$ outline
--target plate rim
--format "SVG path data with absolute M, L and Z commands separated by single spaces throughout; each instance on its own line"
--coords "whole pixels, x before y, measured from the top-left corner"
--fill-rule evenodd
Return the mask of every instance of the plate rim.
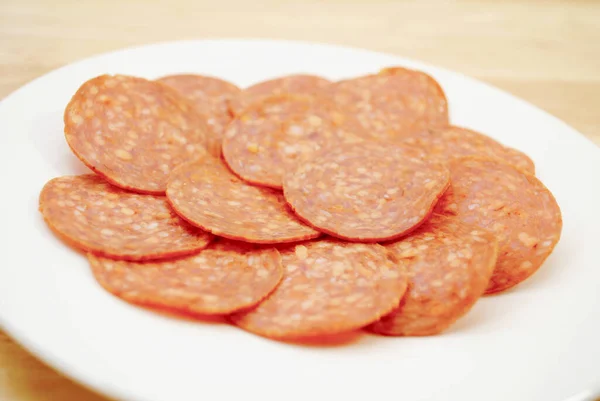
M 529 101 L 487 82 L 460 72 L 428 62 L 394 53 L 373 50 L 356 46 L 339 44 L 323 41 L 308 41 L 292 39 L 285 39 L 262 37 L 216 37 L 212 38 L 171 40 L 159 41 L 128 46 L 92 55 L 88 57 L 80 58 L 51 70 L 40 76 L 34 78 L 7 94 L 4 98 L 0 99 L 0 108 L 5 101 L 31 86 L 39 80 L 42 80 L 53 74 L 68 68 L 84 63 L 92 62 L 97 59 L 122 53 L 141 50 L 158 46 L 171 46 L 179 44 L 200 44 L 210 42 L 227 42 L 252 43 L 277 44 L 328 47 L 363 53 L 400 59 L 404 62 L 442 71 L 476 83 L 488 89 L 504 96 L 508 96 L 526 106 L 544 114 L 558 123 L 566 127 L 599 149 L 598 145 L 585 135 L 557 116 Z

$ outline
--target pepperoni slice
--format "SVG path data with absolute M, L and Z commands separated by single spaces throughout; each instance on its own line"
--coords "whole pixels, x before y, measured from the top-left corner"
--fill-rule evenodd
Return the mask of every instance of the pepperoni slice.
M 221 142 L 225 128 L 231 120 L 231 116 L 229 110 L 229 101 L 238 95 L 241 90 L 236 85 L 221 79 L 209 76 L 190 74 L 164 76 L 156 81 L 167 85 L 175 89 L 194 103 L 198 112 L 205 118 L 214 136 L 209 147 L 220 152 Z
M 96 175 L 88 175 L 59 177 L 51 180 L 44 186 L 39 199 L 39 209 L 48 225 L 59 235 L 73 246 L 92 253 L 127 260 L 143 260 L 164 258 L 193 253 L 205 248 L 213 236 L 190 225 L 175 214 L 164 197 L 131 193 L 110 185 Z
M 245 330 L 266 337 L 278 339 L 293 339 L 342 333 L 362 327 L 376 320 L 396 307 L 406 290 L 407 280 L 405 270 L 393 262 L 385 248 L 376 244 L 344 243 L 329 239 L 300 244 L 281 250 L 284 275 L 281 283 L 270 296 L 252 310 L 231 315 L 232 322 Z
M 423 336 L 441 333 L 468 312 L 485 291 L 497 260 L 498 247 L 495 237 L 490 233 L 474 226 L 468 225 L 455 218 L 434 215 L 409 236 L 399 241 L 386 244 L 400 265 L 406 269 L 408 276 L 408 289 L 398 308 L 367 328 L 379 334 L 398 336 Z
M 324 147 L 330 147 L 341 142 L 355 143 L 361 140 L 359 136 L 363 137 L 367 135 L 358 121 L 350 115 L 342 112 L 330 101 L 319 97 L 296 95 L 275 95 L 253 105 L 235 119 L 228 128 L 223 145 L 223 156 L 232 171 L 248 182 L 278 189 L 282 189 L 282 177 L 285 170 L 297 164 L 300 160 L 317 152 Z
M 227 314 L 251 307 L 259 302 L 271 293 L 281 280 L 283 271 L 279 252 L 275 249 L 255 249 L 249 245 L 235 244 L 229 246 L 227 242 L 222 240 L 197 254 L 178 259 L 154 262 L 140 262 L 118 261 L 92 255 L 88 257 L 94 276 L 101 286 L 111 293 L 129 302 L 149 306 L 207 315 L 218 314 Z
M 115 76 L 103 75 L 85 82 L 78 90 L 66 107 L 64 118 L 66 140 L 77 157 L 95 172 L 114 185 L 137 192 L 153 194 L 164 194 L 167 178 L 174 167 L 184 162 L 193 160 L 206 152 L 205 147 L 208 143 L 208 128 L 202 116 L 196 112 L 190 102 L 173 89 L 159 83 L 139 78 L 119 75 Z
M 499 254 L 498 261 L 486 293 L 493 293 L 506 290 L 525 280 L 536 272 L 551 253 L 560 238 L 562 229 L 562 215 L 558 204 L 550 191 L 534 176 L 523 172 L 512 166 L 496 160 L 471 156 L 454 160 L 450 164 L 452 187 L 442 198 L 436 207 L 437 211 L 450 215 L 455 215 L 462 221 L 488 230 L 494 233 L 499 243 Z
M 506 147 L 493 139 L 483 134 L 465 128 L 454 126 L 427 129 L 404 139 L 402 143 L 418 147 L 426 151 L 429 158 L 437 160 L 441 162 L 446 162 L 451 159 L 464 156 L 483 156 L 498 159 L 514 166 L 528 173 L 535 174 L 535 167 L 533 161 L 525 154 L 517 150 Z
M 449 120 L 447 99 L 444 92 L 438 83 L 430 76 L 422 72 L 401 68 L 390 68 L 377 75 L 370 75 L 341 81 L 332 85 L 329 90 L 338 104 L 348 110 L 357 117 L 368 132 L 384 141 L 392 141 L 409 136 L 430 127 L 448 125 Z
M 287 207 L 282 194 L 271 189 L 252 186 L 233 175 L 221 161 L 209 156 L 195 162 L 184 165 L 174 171 L 168 183 L 167 194 L 169 201 L 178 214 L 193 224 L 217 235 L 232 239 L 255 243 L 283 243 L 315 238 L 319 236 L 319 232 L 301 223 Z
M 285 198 L 297 215 L 319 230 L 336 237 L 354 241 L 378 241 L 395 239 L 415 228 L 430 215 L 432 208 L 449 184 L 449 172 L 445 166 L 428 162 L 415 157 L 412 149 L 369 142 L 359 144 L 347 144 L 326 150 L 286 173 L 283 183 Z
M 252 104 L 260 101 L 265 98 L 273 95 L 294 94 L 304 94 L 313 95 L 321 93 L 327 87 L 332 83 L 328 80 L 318 76 L 306 74 L 295 74 L 264 81 L 251 86 L 243 90 L 241 94 L 230 102 L 230 107 L 231 111 L 234 115 L 238 115 L 246 108 Z

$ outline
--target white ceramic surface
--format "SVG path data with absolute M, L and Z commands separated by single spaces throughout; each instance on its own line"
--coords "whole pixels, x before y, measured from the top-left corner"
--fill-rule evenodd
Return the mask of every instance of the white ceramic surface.
M 48 364 L 86 385 L 115 398 L 131 400 L 318 400 L 366 400 L 559 401 L 582 391 L 593 391 L 600 381 L 600 149 L 559 120 L 514 97 L 462 75 L 395 56 L 342 47 L 294 42 L 253 40 L 210 40 L 159 44 L 105 54 L 61 68 L 24 86 L 0 103 L 0 172 L 2 179 L 2 206 L 0 210 L 0 324 L 9 334 Z M 292 345 L 266 340 L 224 324 L 199 322 L 163 315 L 122 302 L 99 288 L 91 275 L 84 257 L 66 246 L 49 231 L 37 210 L 38 194 L 44 183 L 53 177 L 87 171 L 70 152 L 64 139 L 62 118 L 65 105 L 82 82 L 102 73 L 125 73 L 151 78 L 170 73 L 191 72 L 216 75 L 243 86 L 282 74 L 309 72 L 337 79 L 368 73 L 393 64 L 423 69 L 439 80 L 448 95 L 452 122 L 481 131 L 530 155 L 536 163 L 538 176 L 553 191 L 562 209 L 564 221 L 562 240 L 536 276 L 506 294 L 485 298 L 446 334 L 427 338 L 385 338 L 366 334 L 347 344 L 329 347 Z

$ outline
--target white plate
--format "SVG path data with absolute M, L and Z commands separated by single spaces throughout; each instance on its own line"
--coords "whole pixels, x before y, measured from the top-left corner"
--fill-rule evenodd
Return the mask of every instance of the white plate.
M 225 40 L 169 43 L 130 49 L 95 57 L 54 71 L 12 94 L 0 104 L 0 167 L 3 193 L 1 215 L 0 320 L 6 331 L 40 358 L 67 375 L 111 397 L 132 400 L 310 400 L 314 399 L 373 400 L 389 399 L 416 400 L 559 401 L 577 392 L 593 389 L 600 383 L 600 218 L 600 150 L 567 125 L 524 102 L 484 84 L 452 72 L 390 55 L 326 45 L 277 41 Z M 38 194 L 44 183 L 53 177 L 87 171 L 70 152 L 64 139 L 62 117 L 65 104 L 83 81 L 102 73 L 123 73 L 153 78 L 168 73 L 191 72 L 217 75 L 243 86 L 263 79 L 296 72 L 316 73 L 334 79 L 369 73 L 389 65 L 402 65 L 425 70 L 439 80 L 448 95 L 452 121 L 481 131 L 529 154 L 537 165 L 538 175 L 555 195 L 563 211 L 564 225 L 562 240 L 538 274 L 511 292 L 481 300 L 468 316 L 443 335 L 427 338 L 388 338 L 366 335 L 349 344 L 329 347 L 289 345 L 260 338 L 227 325 L 202 323 L 166 316 L 124 303 L 101 289 L 93 280 L 85 259 L 51 234 L 37 210 Z

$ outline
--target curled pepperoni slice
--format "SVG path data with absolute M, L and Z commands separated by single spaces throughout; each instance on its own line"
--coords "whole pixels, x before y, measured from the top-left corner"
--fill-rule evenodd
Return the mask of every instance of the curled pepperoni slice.
M 408 277 L 408 289 L 398 308 L 378 321 L 369 326 L 369 330 L 380 334 L 398 336 L 414 336 L 433 335 L 444 331 L 468 312 L 485 291 L 497 260 L 497 243 L 493 234 L 474 226 L 463 223 L 458 218 L 433 215 L 430 219 L 407 237 L 384 245 L 391 251 L 398 264 L 406 269 Z
M 551 253 L 560 238 L 562 229 L 562 217 L 560 209 L 553 195 L 539 179 L 508 164 L 496 160 L 472 156 L 453 160 L 450 165 L 452 183 L 449 191 L 441 198 L 436 210 L 442 213 L 455 216 L 465 223 L 472 224 L 492 232 L 497 238 L 499 245 L 499 254 L 498 261 L 486 292 L 491 293 L 507 290 L 525 280 L 535 273 Z

